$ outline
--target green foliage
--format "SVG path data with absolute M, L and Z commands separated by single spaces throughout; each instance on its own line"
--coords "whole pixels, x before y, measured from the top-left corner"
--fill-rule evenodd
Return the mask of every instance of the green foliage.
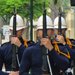
M 29 18 L 30 16 L 30 0 L 0 0 L 0 16 L 5 17 L 3 18 L 8 18 L 5 20 L 8 20 L 13 14 L 13 8 L 16 7 L 17 13 L 21 15 L 23 17 Z M 54 0 L 33 0 L 33 13 L 34 19 L 37 18 L 43 14 L 43 2 L 45 2 L 46 6 L 46 8 L 50 8 L 52 5 Z M 58 6 L 62 5 L 63 6 L 68 6 L 67 2 L 70 0 L 58 0 L 57 5 Z
M 10 17 L 11 16 L 13 12 L 13 8 L 16 7 L 18 14 L 19 14 L 24 17 L 28 17 L 27 18 L 29 17 L 30 9 L 30 0 L 0 0 L 0 6 L 1 10 L 0 8 L 0 14 L 1 16 L 5 15 L 9 15 L 10 13 Z M 41 1 L 35 0 L 33 0 L 33 7 L 34 11 L 33 9 L 34 17 L 35 18 L 36 18 L 42 14 L 42 12 L 43 4 L 44 0 L 39 0 Z M 49 4 L 49 0 L 45 0 L 46 4 L 47 7 Z

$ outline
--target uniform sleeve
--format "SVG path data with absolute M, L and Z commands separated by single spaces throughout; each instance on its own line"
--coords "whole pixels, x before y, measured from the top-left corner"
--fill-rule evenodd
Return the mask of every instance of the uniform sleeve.
M 9 75 L 9 73 L 7 73 L 0 71 L 0 75 Z
M 10 75 L 8 73 L 2 72 L 3 62 L 4 57 L 3 59 L 3 53 L 0 47 L 0 75 Z
M 23 54 L 20 66 L 20 75 L 29 75 L 29 71 L 31 62 L 30 59 L 31 61 L 30 57 L 31 53 L 30 55 L 29 48 L 27 48 L 24 52 L 24 54 Z
M 20 47 L 19 46 L 18 52 L 19 62 L 21 62 L 22 57 L 23 53 L 26 48 L 22 43 Z M 32 46 L 33 44 L 34 46 L 34 42 L 28 42 L 28 47 Z
M 54 50 L 50 51 L 52 52 L 49 52 L 50 57 L 54 59 L 53 60 L 60 69 L 65 70 L 68 68 L 69 64 L 69 60 L 64 56 L 60 55 Z
M 2 50 L 0 48 L 0 70 L 2 70 L 3 65 L 3 61 Z
M 69 51 L 72 59 L 75 60 L 75 48 L 73 51 L 72 49 L 70 50 Z
M 22 43 L 18 50 L 18 52 L 19 62 L 21 62 L 22 56 L 25 49 L 25 47 Z
M 70 40 L 73 45 L 71 49 L 68 45 L 66 45 L 69 50 L 69 51 L 71 55 L 71 57 L 74 61 L 75 59 L 75 39 L 70 39 Z

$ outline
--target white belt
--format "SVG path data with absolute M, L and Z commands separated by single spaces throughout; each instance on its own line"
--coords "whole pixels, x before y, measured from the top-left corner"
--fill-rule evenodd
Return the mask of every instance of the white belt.
M 71 72 L 71 70 L 73 69 L 69 68 L 65 71 L 67 72 Z

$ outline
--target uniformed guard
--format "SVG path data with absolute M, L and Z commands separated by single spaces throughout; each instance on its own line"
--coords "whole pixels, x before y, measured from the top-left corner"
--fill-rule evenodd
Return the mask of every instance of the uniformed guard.
M 43 23 L 42 25 L 43 21 L 43 16 L 42 16 L 38 19 L 37 30 L 37 38 L 38 42 L 34 45 L 30 47 L 25 50 L 23 55 L 20 67 L 20 75 L 42 75 L 43 74 L 42 71 L 42 52 L 41 48 L 42 50 L 41 46 L 43 45 L 49 50 L 48 54 L 50 58 L 49 57 L 50 61 L 47 61 L 52 65 L 50 66 L 51 65 L 47 66 L 53 68 L 51 69 L 53 70 L 48 72 L 52 72 L 53 75 L 64 75 L 61 73 L 65 73 L 63 72 L 68 68 L 69 62 L 68 58 L 71 58 L 69 57 L 68 57 L 66 47 L 62 46 L 64 45 L 59 45 L 60 47 L 60 54 L 58 50 L 57 52 L 57 48 L 55 48 L 53 44 L 52 44 L 50 39 L 48 38 L 42 38 L 43 33 L 42 29 L 43 31 Z M 48 16 L 46 16 L 47 30 L 48 30 L 47 33 L 49 36 L 50 38 L 51 36 L 50 37 L 51 33 L 52 31 L 53 33 L 53 26 L 51 18 Z M 31 74 L 29 74 L 29 69 L 31 72 Z M 40 43 L 39 41 L 40 39 Z M 50 75 L 50 73 L 48 74 Z
M 62 34 L 61 35 L 57 35 L 58 38 L 61 38 L 62 41 L 65 40 L 64 45 L 67 49 L 69 51 L 71 59 L 70 57 L 69 61 L 70 59 L 70 64 L 68 70 L 66 71 L 67 75 L 72 75 L 72 66 L 74 65 L 71 65 L 72 60 L 75 60 L 75 56 L 74 58 L 75 54 L 75 49 L 74 51 L 75 47 L 74 45 L 75 41 L 75 40 L 67 38 L 66 37 L 65 33 L 66 34 L 67 27 L 65 19 L 62 17 L 61 18 L 61 28 Z M 58 20 L 59 17 L 56 17 L 54 21 L 55 34 L 58 34 L 58 22 L 59 18 Z M 58 41 L 60 41 L 59 39 Z M 61 41 L 61 43 L 62 43 L 62 42 Z
M 26 48 L 30 45 L 32 44 L 27 45 L 29 44 L 27 43 L 28 41 L 22 38 L 22 34 L 25 28 L 25 26 L 23 22 L 23 19 L 21 18 L 22 17 L 17 14 L 16 17 L 16 22 L 17 26 L 16 24 L 17 36 L 15 37 L 11 36 L 10 39 L 12 41 L 8 42 L 7 42 L 1 45 L 0 54 L 0 75 L 19 75 L 19 71 L 13 72 L 15 71 L 11 72 L 12 66 L 11 68 L 12 60 L 12 44 L 16 45 L 18 47 L 17 60 L 19 67 L 20 65 L 20 63 L 23 52 L 25 49 Z M 13 28 L 13 15 L 10 20 L 10 26 L 9 24 L 10 31 L 12 34 Z M 2 67 L 4 63 L 5 68 L 5 72 L 2 72 Z

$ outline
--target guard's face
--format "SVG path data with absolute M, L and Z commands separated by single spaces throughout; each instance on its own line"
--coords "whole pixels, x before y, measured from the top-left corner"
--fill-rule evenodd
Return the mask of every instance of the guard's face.
M 17 33 L 17 37 L 23 36 L 22 35 L 22 34 L 24 30 L 25 29 L 20 29 L 22 30 L 18 30 Z M 13 30 L 9 30 L 11 31 L 11 34 L 13 34 Z
M 44 30 L 41 29 L 37 30 L 37 36 L 38 38 L 42 38 L 43 36 L 43 31 Z M 52 29 L 48 29 L 47 32 L 47 36 L 49 37 L 54 34 L 54 30 Z
M 38 29 L 40 30 L 37 30 L 37 36 L 38 38 L 42 38 L 43 34 L 43 30 L 42 29 Z
M 47 29 L 47 33 L 48 37 L 52 37 L 50 36 L 54 35 L 54 30 L 52 29 Z
M 18 30 L 17 33 L 17 37 L 23 36 L 22 35 L 22 34 L 24 30 L 25 29 L 20 29 L 22 30 Z
M 63 29 L 61 30 L 63 35 L 65 35 L 66 31 L 66 29 Z M 58 29 L 55 29 L 54 32 L 56 34 L 58 34 Z

